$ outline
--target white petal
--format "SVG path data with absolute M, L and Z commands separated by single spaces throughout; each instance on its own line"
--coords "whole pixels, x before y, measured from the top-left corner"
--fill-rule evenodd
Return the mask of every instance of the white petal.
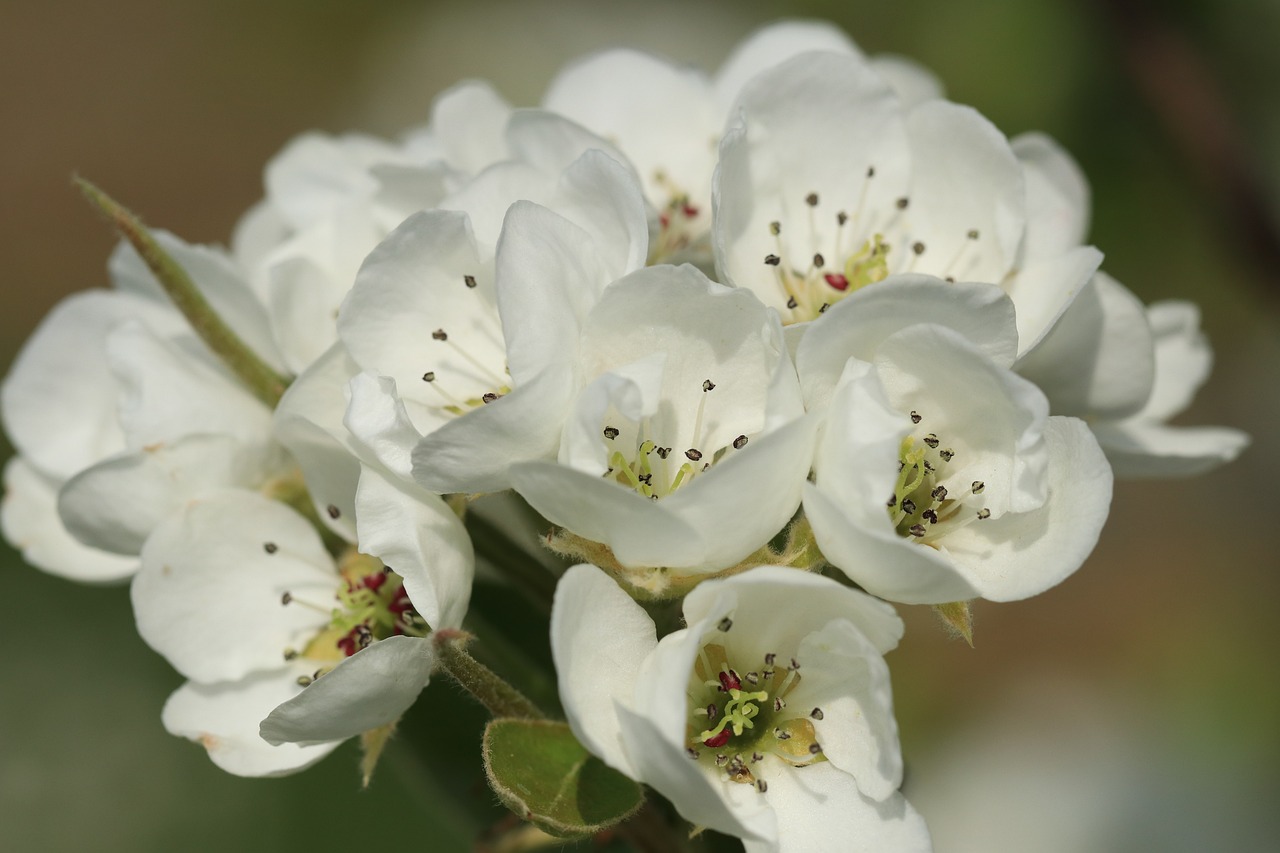
M 281 460 L 261 446 L 246 446 L 225 435 L 197 435 L 111 458 L 88 468 L 68 481 L 59 492 L 58 507 L 64 522 L 76 538 L 87 545 L 121 555 L 138 555 L 144 541 L 162 520 L 189 500 L 219 489 L 230 487 L 255 488 L 280 467 Z
M 89 291 L 66 298 L 49 313 L 23 347 L 0 390 L 6 432 L 18 450 L 37 468 L 60 480 L 126 447 L 116 413 L 118 388 L 104 357 L 107 336 L 115 326 L 134 317 L 170 330 L 180 327 L 180 318 L 150 300 L 119 293 Z
M 399 398 L 395 380 L 365 372 L 352 378 L 349 386 L 350 400 L 344 422 L 354 442 L 364 447 L 369 453 L 361 458 L 374 459 L 392 473 L 407 480 L 412 478 L 412 451 L 422 437 L 408 415 L 404 401 Z
M 1155 342 L 1155 381 L 1150 400 L 1139 415 L 1144 420 L 1164 420 L 1182 412 L 1191 402 L 1196 392 L 1208 377 L 1212 366 L 1212 353 L 1206 337 L 1199 329 L 1200 311 L 1193 303 L 1177 301 L 1154 302 L 1148 309 L 1148 317 Z
M 861 795 L 854 779 L 830 764 L 825 762 L 801 769 L 789 769 L 770 778 L 768 792 L 763 796 L 777 816 L 777 844 L 749 841 L 743 842 L 748 853 L 804 853 L 821 850 L 839 850 L 843 853 L 930 853 L 933 846 L 924 820 L 904 798 L 898 794 L 879 804 Z
M 861 56 L 860 51 L 843 31 L 827 22 L 815 20 L 787 20 L 761 27 L 738 44 L 716 74 L 715 87 L 718 104 L 726 112 L 748 81 L 759 73 L 799 54 L 812 51 L 820 51 Z
M 278 405 L 274 415 L 274 435 L 299 464 L 318 515 L 326 525 L 348 541 L 355 541 L 355 521 L 354 500 L 360 469 L 357 454 L 350 446 L 351 438 L 343 423 L 347 402 L 345 390 L 349 381 L 358 371 L 341 344 L 335 344 L 329 351 L 293 381 Z
M 475 235 L 475 243 L 480 257 L 486 261 L 491 259 L 508 209 L 515 201 L 523 200 L 546 205 L 554 195 L 555 176 L 522 161 L 503 161 L 489 166 L 440 203 L 442 208 L 465 212 L 468 216 Z
M 334 137 L 317 132 L 310 132 L 295 138 L 268 163 L 265 172 L 265 182 L 269 201 L 294 230 L 301 230 L 315 222 L 331 215 L 339 208 L 350 201 L 371 195 L 377 187 L 356 149 L 369 145 L 389 155 L 390 147 L 369 137 Z
M 422 404 L 421 412 L 436 411 L 436 415 L 417 425 L 422 432 L 438 426 L 445 416 L 440 409 L 452 403 L 422 377 L 432 371 L 453 396 L 463 400 L 494 391 L 503 378 L 504 353 L 493 307 L 492 281 L 487 267 L 480 262 L 466 214 L 447 211 L 429 211 L 412 216 L 386 238 L 368 257 L 343 305 L 338 322 L 339 335 L 354 361 L 363 369 L 395 380 L 400 395 Z M 475 279 L 476 287 L 468 286 L 467 275 Z M 447 337 L 438 340 L 437 330 Z
M 514 111 L 506 127 L 506 136 L 514 157 L 548 175 L 558 175 L 567 169 L 587 151 L 596 149 L 617 164 L 634 179 L 635 175 L 629 161 L 613 144 L 582 126 L 558 113 L 539 109 L 520 109 Z
M 498 248 L 496 263 L 497 297 L 506 343 L 507 364 L 517 388 L 552 366 L 565 365 L 575 359 L 580 326 L 604 287 L 616 277 L 599 253 L 597 241 L 590 233 L 549 209 L 527 202 L 518 202 L 509 209 Z
M 1032 260 L 1057 255 L 1083 243 L 1087 234 L 1090 214 L 1090 189 L 1080 167 L 1053 139 L 1042 133 L 1032 132 L 1020 135 L 1010 141 L 1013 152 L 1023 167 L 1027 191 L 1027 229 L 1022 252 L 1023 259 Z
M 263 740 L 272 745 L 291 744 L 309 746 L 342 740 L 396 721 L 412 704 L 429 681 L 435 661 L 434 647 L 429 639 L 393 636 L 376 642 L 347 658 L 291 698 L 274 708 L 261 722 L 259 731 Z
M 1022 171 L 1004 135 L 974 109 L 938 99 L 921 103 L 906 115 L 912 160 L 912 182 L 909 207 L 905 213 L 909 232 L 927 246 L 921 271 L 968 281 L 1000 281 L 1015 263 L 1024 228 L 1026 200 Z M 967 235 L 976 230 L 979 236 L 973 240 Z
M 636 675 L 642 661 L 657 645 L 654 623 L 644 610 L 609 577 L 594 566 L 584 564 L 571 567 L 558 581 L 551 617 L 551 646 L 557 672 L 559 691 L 571 729 L 582 744 L 612 767 L 634 779 L 640 778 L 624 747 L 615 703 L 630 704 Z
M 131 449 L 140 449 L 191 434 L 226 433 L 248 444 L 269 442 L 271 411 L 237 382 L 204 346 L 189 336 L 163 338 L 139 322 L 127 321 L 113 330 L 107 338 L 106 356 L 120 389 L 119 420 Z
M 850 356 L 869 363 L 884 340 L 909 326 L 927 322 L 956 330 L 999 366 L 1012 366 L 1018 348 L 1013 304 L 999 288 L 990 284 L 950 283 L 929 276 L 901 274 L 862 289 L 836 304 L 817 321 L 807 324 L 804 337 L 797 349 L 796 362 L 808 409 L 821 408 L 826 403 Z
M 754 638 L 758 633 L 763 648 L 798 643 L 805 632 L 833 620 L 843 620 L 855 625 L 880 654 L 896 647 L 904 632 L 903 622 L 889 605 L 823 576 L 772 566 L 763 566 L 723 579 L 708 581 L 695 587 L 685 599 L 682 611 L 688 623 L 716 621 L 729 613 L 718 611 L 723 594 L 732 593 L 734 621 L 749 628 Z
M 195 741 L 205 747 L 214 763 L 224 770 L 235 775 L 252 777 L 285 775 L 305 769 L 331 752 L 339 744 L 335 742 L 303 747 L 292 744 L 272 747 L 258 735 L 259 722 L 271 709 L 295 695 L 298 690 L 296 678 L 304 672 L 299 668 L 280 669 L 247 677 L 239 681 L 208 684 L 189 682 L 170 695 L 162 711 L 162 722 L 169 733 Z
M 1019 354 L 1023 356 L 1041 342 L 1095 274 L 1102 261 L 1102 253 L 1090 246 L 1080 246 L 1054 257 L 1033 261 L 1018 271 L 1004 282 L 1004 288 L 1016 305 L 1019 346 Z
M 1194 476 L 1233 460 L 1250 444 L 1251 438 L 1241 431 L 1223 427 L 1171 427 L 1161 424 L 1133 419 L 1117 423 L 1093 423 L 1093 431 L 1118 478 L 1157 478 Z
M 969 566 L 982 597 L 994 601 L 1011 601 L 1030 597 L 1055 586 L 1080 567 L 1094 547 L 1109 512 L 1112 489 L 1112 471 L 1089 428 L 1076 418 L 1050 417 L 1045 427 L 1045 439 L 1049 454 L 1049 496 L 1043 507 L 1035 511 L 1007 514 L 969 525 L 948 535 L 945 543 L 955 561 Z
M 1097 272 L 1037 347 L 1018 361 L 1018 372 L 1039 385 L 1049 398 L 1054 414 L 1110 419 L 1128 416 L 1142 409 L 1151 393 L 1155 375 L 1155 352 L 1144 306 L 1133 294 L 1105 273 Z
M 460 627 L 468 606 L 474 572 L 474 553 L 468 534 L 457 514 L 440 498 L 409 482 L 389 478 L 375 468 L 365 466 L 362 471 L 356 505 L 358 542 L 361 552 L 377 557 L 402 576 L 406 591 L 416 610 L 434 630 Z
M 606 138 L 615 141 L 643 177 L 649 197 L 659 206 L 667 201 L 669 186 L 655 177 L 659 173 L 690 196 L 694 204 L 707 202 L 710 175 L 715 163 L 714 138 L 722 122 L 722 114 L 714 104 L 708 79 L 701 71 L 683 68 L 657 57 L 625 48 L 592 55 L 569 65 L 553 81 L 544 98 L 544 106 L 579 123 Z
M 942 82 L 929 70 L 911 58 L 892 54 L 879 54 L 869 58 L 869 64 L 892 88 L 905 109 L 909 109 L 925 101 L 941 99 L 945 94 Z
M 240 678 L 252 672 L 279 667 L 286 649 L 300 650 L 328 620 L 340 580 L 314 529 L 292 509 L 251 492 L 229 491 L 190 503 L 159 526 L 142 549 L 142 566 L 132 584 L 131 595 L 140 636 L 186 676 L 205 683 Z M 282 597 L 289 591 L 299 602 L 282 606 Z
M 491 403 L 475 409 L 443 426 L 424 438 L 412 452 L 413 476 L 424 487 L 438 493 L 476 493 L 502 490 L 511 487 L 510 466 L 524 460 L 554 458 L 560 438 L 562 418 L 571 401 L 570 376 L 565 372 L 552 370 L 532 379 Z
M 646 206 L 638 181 L 630 165 L 603 151 L 587 151 L 564 170 L 552 201 L 554 209 L 592 235 L 603 262 L 613 278 L 618 278 L 644 266 L 648 255 L 649 227 Z
M 492 163 L 508 156 L 503 131 L 512 109 L 489 84 L 481 81 L 466 81 L 439 95 L 432 107 L 431 126 L 450 163 L 465 171 L 476 172 Z
M 54 484 L 34 469 L 21 457 L 14 457 L 7 462 L 4 471 L 5 495 L 0 510 L 0 525 L 5 539 L 22 554 L 24 561 L 50 573 L 76 581 L 92 583 L 107 583 L 126 579 L 138 569 L 138 557 L 127 557 L 87 547 L 74 538 L 64 527 L 57 510 L 57 490 Z

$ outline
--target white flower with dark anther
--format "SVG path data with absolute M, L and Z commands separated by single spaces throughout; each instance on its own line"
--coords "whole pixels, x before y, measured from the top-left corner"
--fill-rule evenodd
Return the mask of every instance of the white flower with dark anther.
M 472 551 L 459 521 L 442 503 L 409 504 L 392 495 L 394 484 L 364 481 L 360 500 L 362 540 L 390 566 L 351 551 L 335 563 L 312 525 L 286 506 L 250 492 L 226 491 L 192 501 L 159 526 L 143 548 L 142 567 L 133 580 L 132 597 L 140 635 L 190 680 L 167 701 L 162 718 L 167 730 L 202 743 L 219 766 L 237 775 L 277 775 L 302 769 L 327 754 L 340 740 L 395 721 L 427 683 L 435 659 L 427 631 L 459 624 L 466 607 L 466 594 L 438 597 L 440 573 L 469 578 Z
M 553 456 L 570 390 L 568 370 L 578 322 L 606 284 L 643 265 L 648 245 L 644 202 L 632 170 L 604 150 L 586 150 L 594 138 L 567 121 L 537 110 L 514 113 L 507 133 L 528 157 L 489 168 L 438 209 L 415 215 L 394 231 L 367 259 L 342 310 L 338 327 L 351 369 L 367 375 L 353 390 L 346 425 L 361 443 L 377 448 L 388 468 L 416 480 L 438 493 L 497 491 L 508 487 L 507 468 L 515 460 Z
M 1025 598 L 1048 589 L 1077 569 L 1092 549 L 1108 513 L 1113 474 L 1084 421 L 1050 414 L 1048 401 L 1036 386 L 1011 371 L 1018 345 L 1011 302 L 995 285 L 950 283 L 924 276 L 902 276 L 896 281 L 869 286 L 836 305 L 802 338 L 796 360 L 808 404 L 827 413 L 814 468 L 815 482 L 805 484 L 804 510 L 823 555 L 869 592 L 892 601 L 938 604 L 980 597 L 1000 601 Z
M 743 838 L 747 851 L 857 851 L 892 853 L 932 849 L 924 821 L 901 795 L 902 767 L 887 667 L 882 657 L 902 637 L 903 625 L 890 606 L 831 580 L 792 569 L 764 567 L 698 585 L 683 601 L 685 627 L 658 640 L 652 620 L 617 584 L 592 565 L 570 568 L 558 585 L 552 614 L 551 638 L 561 697 L 569 723 L 580 742 L 614 769 L 659 791 L 690 822 Z
M 142 542 L 167 514 L 195 496 L 223 487 L 270 488 L 271 480 L 289 473 L 287 460 L 271 439 L 269 409 L 233 379 L 170 304 L 133 250 L 123 245 L 112 257 L 110 268 L 115 291 L 89 291 L 68 297 L 48 316 L 20 353 L 0 393 L 5 427 L 19 454 L 7 465 L 4 534 L 35 566 L 71 579 L 96 582 L 125 579 L 136 570 Z M 159 243 L 188 270 L 199 289 L 234 330 L 274 367 L 280 365 L 263 308 L 225 256 L 158 232 Z
M 629 49 L 613 49 L 585 57 L 568 65 L 552 82 L 544 98 L 545 107 L 576 121 L 616 143 L 635 164 L 644 182 L 645 195 L 659 214 L 650 253 L 654 262 L 690 261 L 709 267 L 710 253 L 706 240 L 711 228 L 711 188 L 718 144 L 732 105 L 743 85 L 754 75 L 801 52 L 819 50 L 861 55 L 847 35 L 829 24 L 815 21 L 786 21 L 762 28 L 739 45 L 713 78 L 702 71 L 653 55 Z M 905 99 L 920 100 L 939 96 L 941 87 L 930 73 L 905 58 L 886 56 L 868 60 Z
M 794 514 L 811 461 L 815 423 L 804 418 L 798 385 L 777 317 L 748 292 L 713 283 L 693 267 L 650 266 L 612 284 L 585 319 L 577 345 L 576 394 L 567 408 L 557 461 L 532 461 L 512 467 L 512 486 L 547 519 L 582 538 L 607 545 L 619 563 L 629 568 L 658 567 L 710 571 L 731 566 L 771 540 Z
M 1234 459 L 1249 443 L 1248 435 L 1231 428 L 1169 426 L 1166 422 L 1184 410 L 1209 374 L 1213 354 L 1199 327 L 1199 311 L 1192 303 L 1168 301 L 1146 307 L 1122 285 L 1100 272 L 1039 348 L 1018 364 L 1019 372 L 1036 382 L 1048 394 L 1054 412 L 1082 417 L 1089 424 L 1119 477 L 1170 477 L 1195 475 Z
M 866 61 L 851 55 L 811 53 L 794 58 L 755 77 L 742 92 L 721 148 L 714 192 L 715 226 L 713 242 L 723 280 L 753 290 L 789 323 L 809 322 L 858 289 L 902 273 L 923 273 L 949 280 L 999 283 L 1016 302 L 1020 349 L 1027 352 L 1040 340 L 1101 262 L 1096 248 L 1078 245 L 1078 199 L 1059 151 L 1042 137 L 1024 137 L 1013 148 L 1000 131 L 973 109 L 935 98 L 907 106 Z

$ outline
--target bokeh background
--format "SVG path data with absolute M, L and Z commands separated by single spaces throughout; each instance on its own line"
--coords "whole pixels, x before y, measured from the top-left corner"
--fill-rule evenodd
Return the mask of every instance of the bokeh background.
M 1180 0 L 1158 3 L 1033 0 L 647 3 L 246 0 L 0 1 L 0 365 L 7 365 L 44 312 L 70 291 L 103 285 L 112 235 L 69 186 L 73 172 L 89 177 L 155 223 L 197 242 L 225 242 L 239 214 L 260 196 L 262 166 L 292 135 L 310 128 L 392 133 L 424 120 L 433 94 L 463 77 L 488 77 L 516 104 L 533 104 L 560 63 L 588 50 L 626 43 L 713 68 L 747 31 L 781 16 L 818 16 L 838 22 L 868 51 L 910 54 L 936 70 L 953 99 L 975 105 L 1008 133 L 1045 129 L 1076 155 L 1094 189 L 1093 241 L 1105 251 L 1107 269 L 1144 299 L 1187 298 L 1199 302 L 1218 356 L 1214 377 L 1183 421 L 1249 429 L 1256 443 L 1235 465 L 1191 481 L 1120 483 L 1111 520 L 1091 561 L 1060 588 L 1026 603 L 978 606 L 976 649 L 947 638 L 926 610 L 907 607 L 908 638 L 890 658 L 908 768 L 908 794 L 931 822 L 938 852 L 1274 851 L 1280 842 L 1280 574 L 1270 502 L 1280 478 L 1275 431 L 1280 419 L 1280 239 L 1270 227 L 1280 206 L 1280 5 L 1274 0 Z M 429 688 L 371 790 L 360 791 L 350 745 L 303 775 L 282 780 L 239 780 L 215 770 L 198 747 L 163 733 L 158 710 L 181 679 L 135 637 L 125 588 L 87 588 L 43 576 L 5 548 L 0 560 L 0 850 L 336 850 L 388 845 L 420 850 L 466 850 L 477 819 L 490 798 L 474 775 L 474 742 L 440 735 L 443 720 L 470 707 L 446 685 Z

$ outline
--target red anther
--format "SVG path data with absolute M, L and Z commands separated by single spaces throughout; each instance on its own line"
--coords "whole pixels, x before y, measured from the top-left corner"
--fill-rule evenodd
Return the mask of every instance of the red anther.
M 682 207 L 682 212 L 686 218 L 694 218 L 699 214 L 700 210 L 697 206 L 685 203 Z
M 740 680 L 735 674 L 728 672 L 721 672 L 718 677 L 721 685 L 722 692 L 727 692 L 732 689 L 741 689 L 741 684 Z
M 670 219 L 669 214 L 665 213 L 660 214 L 659 217 L 660 226 L 664 229 L 668 228 L 670 224 Z
M 385 573 L 381 572 L 377 572 L 363 577 L 360 582 L 363 587 L 371 591 L 376 592 L 386 581 L 387 577 Z
M 834 289 L 841 291 L 847 290 L 849 286 L 849 281 L 843 274 L 835 273 L 829 273 L 824 275 L 824 280 Z
M 731 731 L 727 728 L 716 735 L 708 739 L 703 741 L 704 745 L 711 748 L 718 748 L 726 744 L 731 739 Z
M 357 627 L 349 632 L 337 641 L 337 647 L 348 657 L 354 655 L 360 648 L 358 641 L 359 628 Z

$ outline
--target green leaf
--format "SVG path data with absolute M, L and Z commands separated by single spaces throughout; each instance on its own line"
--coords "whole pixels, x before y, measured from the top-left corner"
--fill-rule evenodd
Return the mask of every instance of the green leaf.
M 509 809 L 549 833 L 563 837 L 591 835 L 630 817 L 643 804 L 644 794 L 639 785 L 606 765 L 584 749 L 564 722 L 521 719 L 498 719 L 490 722 L 484 733 L 484 760 L 490 786 Z

